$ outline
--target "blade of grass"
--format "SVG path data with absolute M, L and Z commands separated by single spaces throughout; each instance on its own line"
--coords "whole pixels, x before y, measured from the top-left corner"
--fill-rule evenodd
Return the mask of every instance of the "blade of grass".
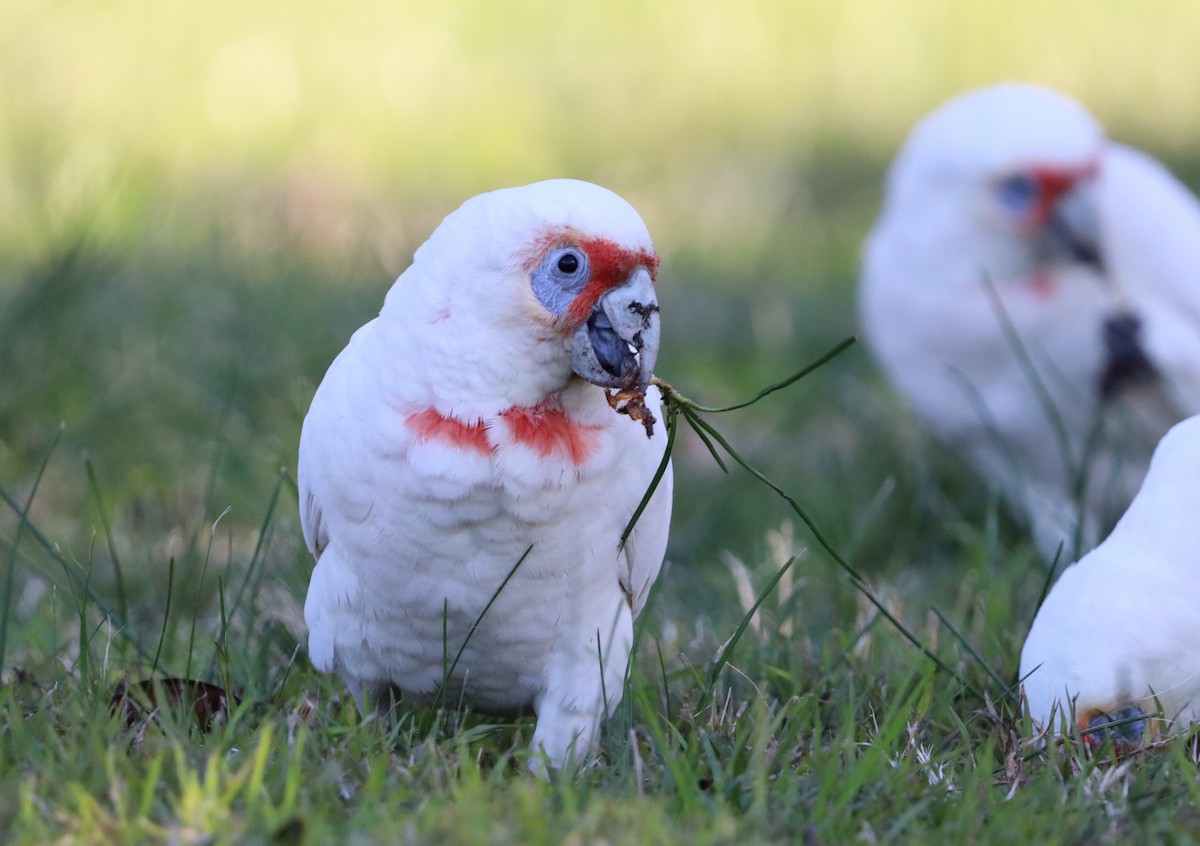
M 965 636 L 935 605 L 932 610 L 944 626 L 950 631 L 952 635 L 968 652 L 974 660 L 978 663 L 1002 691 L 1011 691 L 1011 687 L 999 674 Z
M 847 550 L 844 556 L 849 560 L 855 558 L 859 549 L 884 513 L 884 507 L 896 489 L 896 483 L 894 477 L 887 477 L 865 506 L 860 509 L 861 515 L 856 521 L 852 534 L 847 544 Z
M 1057 569 L 1058 562 L 1061 560 L 1064 544 L 1060 541 L 1051 564 L 1047 569 L 1039 595 L 1034 607 L 1034 618 L 1044 602 L 1049 592 L 1054 580 L 1054 576 Z
M 623 532 L 619 544 L 619 548 L 624 546 L 634 526 L 643 512 L 664 474 L 673 450 L 677 426 L 678 408 L 685 406 L 702 412 L 719 413 L 744 408 L 754 404 L 765 397 L 792 384 L 827 363 L 857 341 L 853 336 L 842 341 L 831 350 L 812 363 L 786 379 L 765 388 L 749 400 L 729 406 L 713 408 L 704 407 L 680 395 L 669 383 L 657 378 L 651 380 L 660 390 L 664 399 L 668 441 L 663 458 L 649 487 Z M 723 472 L 728 473 L 728 468 L 718 451 L 706 435 L 692 426 L 695 432 Z
M 716 683 L 721 671 L 728 662 L 733 650 L 738 644 L 754 615 L 787 571 L 792 567 L 796 559 L 793 555 L 782 565 L 759 593 L 755 601 L 743 616 L 730 638 L 726 641 L 711 664 L 707 674 L 703 691 L 695 709 L 695 713 L 702 713 L 711 702 Z
M 445 693 L 448 683 L 464 652 L 485 616 L 501 593 L 531 552 L 533 547 L 532 543 L 522 554 L 503 579 L 469 629 L 453 660 L 448 668 L 444 666 L 443 682 L 434 701 L 435 707 L 440 707 L 444 702 Z M 443 613 L 443 624 L 444 630 L 443 639 L 445 648 L 447 613 Z
M 260 561 L 269 536 L 273 518 L 283 486 L 292 479 L 285 468 L 281 468 L 260 527 L 255 547 L 245 573 L 230 605 L 227 619 L 233 619 L 240 608 L 242 600 L 246 593 L 251 580 Z M 222 622 L 222 627 L 218 635 L 219 639 L 225 639 L 228 630 L 227 620 Z M 290 487 L 295 491 L 295 484 Z M 254 626 L 247 626 L 249 631 Z
M 198 610 L 201 606 L 200 599 L 211 555 L 212 546 L 215 538 L 217 528 L 222 519 L 232 511 L 232 507 L 227 507 L 216 519 L 211 526 L 210 533 L 201 569 L 200 577 L 197 584 L 194 604 Z M 186 663 L 184 676 L 191 679 L 191 669 L 194 651 L 195 635 L 199 610 L 193 613 L 190 629 Z M 218 642 L 222 639 L 218 636 Z M 214 653 L 214 662 L 216 657 Z
M 22 518 L 18 523 L 6 559 L 6 570 L 4 580 L 3 594 L 0 598 L 0 672 L 2 672 L 6 661 L 7 638 L 9 627 L 12 595 L 14 589 L 18 550 L 27 521 Z M 44 456 L 36 474 L 24 507 L 18 514 L 28 513 L 53 453 L 60 442 L 65 429 L 64 425 L 60 424 L 53 439 Z
M 946 664 L 897 619 L 872 592 L 862 577 L 831 544 L 799 503 L 736 452 L 719 431 L 701 417 L 701 413 L 720 412 L 744 408 L 757 402 L 764 397 L 791 384 L 829 361 L 849 347 L 856 340 L 852 337 L 839 344 L 815 362 L 792 376 L 763 390 L 749 400 L 729 406 L 714 408 L 704 407 L 682 395 L 669 383 L 656 378 L 653 383 L 659 387 L 668 408 L 674 407 L 724 467 L 708 438 L 719 444 L 725 452 L 756 479 L 772 490 L 787 503 L 834 561 L 849 577 L 853 586 L 911 643 L 939 667 L 974 693 L 980 693 L 977 689 Z
M 123 620 L 128 620 L 128 603 L 120 558 L 116 550 L 110 519 L 104 503 L 97 477 L 90 457 L 85 456 L 84 461 L 86 474 L 90 491 L 95 503 L 114 570 L 115 585 L 119 618 Z
M 237 391 L 239 380 L 239 374 L 236 366 L 230 377 L 229 387 L 225 394 L 217 424 L 212 457 L 210 461 L 204 487 L 203 503 L 204 513 L 209 513 L 213 506 L 213 501 L 219 467 L 224 455 L 226 442 L 225 435 L 228 421 Z
M 1060 454 L 1069 478 L 1074 478 L 1074 465 L 1071 453 L 1069 432 L 1050 391 L 1038 372 L 1023 340 L 1020 336 L 1007 311 L 992 280 L 986 274 L 983 278 L 983 285 L 999 321 L 1006 340 L 1016 356 L 1030 386 L 1047 416 L 1054 431 Z
M 151 666 L 152 672 L 159 672 L 159 663 L 168 628 L 172 602 L 175 567 L 175 559 L 173 555 L 168 561 L 168 582 L 163 621 L 157 648 Z
M 660 642 L 656 641 L 656 650 L 663 689 L 663 704 L 665 717 L 669 720 L 671 719 L 671 705 L 668 675 L 666 667 L 665 659 L 663 655 Z
M 222 637 L 216 640 L 216 654 L 219 658 L 217 670 L 222 681 L 222 686 L 228 691 L 233 690 L 227 640 Z M 221 632 L 227 631 L 228 621 L 225 586 L 223 574 L 218 574 L 218 585 L 219 615 L 221 622 Z
M 647 489 L 623 531 L 618 544 L 618 550 L 623 549 L 634 527 L 652 498 L 666 472 L 673 451 L 677 429 L 677 412 L 675 407 L 668 404 L 665 413 L 665 423 L 667 434 L 667 441 L 663 456 Z
M 692 407 L 697 411 L 705 413 L 722 413 L 742 409 L 752 405 L 771 394 L 788 387 L 824 365 L 855 344 L 858 339 L 854 336 L 850 336 L 840 342 L 826 353 L 807 366 L 783 380 L 764 388 L 750 399 L 730 405 L 718 407 L 707 407 L 692 403 Z
M 1076 557 L 1081 553 L 1085 523 L 1084 503 L 1092 457 L 1098 452 L 1103 425 L 1103 417 L 1097 416 L 1084 440 L 1081 454 L 1077 457 L 1072 454 L 1069 431 L 1061 411 L 1054 401 L 1052 393 L 1036 367 L 1028 349 L 1007 312 L 991 279 L 985 276 L 984 285 L 998 318 L 1006 340 L 1016 356 L 1029 384 L 1053 429 L 1064 471 L 1071 482 L 1071 498 L 1077 511 L 1073 535 L 1073 553 Z
M 28 514 L 4 488 L 0 487 L 0 498 L 20 519 L 21 523 L 44 551 L 57 563 L 61 566 L 73 590 L 77 589 L 105 616 L 115 621 L 114 628 L 137 652 L 143 659 L 148 661 L 150 657 L 147 651 L 127 628 L 125 620 L 120 618 L 99 596 L 92 588 L 89 581 L 78 573 L 79 566 L 67 560 L 53 543 L 28 518 Z
M 638 616 L 633 622 L 633 638 L 622 684 L 623 694 L 622 702 L 626 704 L 628 721 L 630 727 L 634 726 L 633 699 L 630 695 L 636 657 L 640 649 L 647 628 L 648 622 L 652 617 L 651 609 L 655 607 L 663 582 L 656 579 L 651 585 L 645 602 Z
M 729 472 L 727 465 L 714 445 L 707 435 L 693 426 L 693 431 L 699 438 L 717 464 L 724 473 L 728 474 Z
M 978 690 L 944 662 L 918 639 L 911 631 L 892 614 L 867 586 L 863 578 L 834 548 L 800 504 L 737 453 L 717 430 L 697 415 L 685 405 L 681 410 L 685 419 L 693 428 L 700 427 L 710 434 L 734 460 L 755 478 L 779 495 L 792 509 L 810 531 L 821 546 L 850 578 L 852 583 L 902 635 L 940 668 L 956 679 L 973 693 L 979 694 Z
M 90 669 L 90 638 L 87 631 L 87 603 L 83 601 L 77 595 L 76 602 L 79 634 L 78 653 L 75 664 L 78 670 L 80 686 L 85 691 L 89 689 Z
M 605 677 L 605 664 L 603 652 L 601 631 L 598 627 L 596 630 L 596 641 L 597 665 L 599 669 L 599 677 L 601 688 L 601 692 L 602 702 L 604 706 L 604 718 L 606 722 L 610 717 L 608 706 L 608 700 Z M 628 674 L 628 665 L 626 671 Z

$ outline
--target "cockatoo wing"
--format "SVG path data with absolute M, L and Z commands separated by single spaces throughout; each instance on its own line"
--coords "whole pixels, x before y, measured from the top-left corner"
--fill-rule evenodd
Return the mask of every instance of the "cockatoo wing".
M 1163 378 L 1163 388 L 1184 415 L 1200 413 L 1200 201 L 1160 163 L 1144 153 L 1120 144 L 1110 144 L 1105 156 L 1103 176 L 1100 181 L 1104 258 L 1119 294 L 1143 320 L 1143 341 L 1148 355 Z

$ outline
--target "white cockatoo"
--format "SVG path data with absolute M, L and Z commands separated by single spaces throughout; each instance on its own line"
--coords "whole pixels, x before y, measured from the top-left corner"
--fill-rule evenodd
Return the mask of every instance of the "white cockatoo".
M 938 436 L 962 450 L 1030 525 L 1041 550 L 1049 558 L 1063 542 L 1067 556 L 1087 550 L 1122 512 L 1137 489 L 1155 444 L 1174 422 L 1200 410 L 1200 204 L 1165 168 L 1145 154 L 1107 140 L 1097 122 L 1078 104 L 1051 90 L 1026 84 L 1000 84 L 961 95 L 934 111 L 914 128 L 890 169 L 882 212 L 866 244 L 860 294 L 862 331 L 888 378 Z
M 1021 654 L 1020 673 L 1032 718 L 1052 734 L 1061 731 L 1064 718 L 1072 718 L 1080 730 L 1097 729 L 1117 720 L 1130 722 L 1111 729 L 1118 744 L 1181 731 L 1200 718 L 1200 523 L 1194 514 L 1200 498 L 1200 418 L 1191 417 L 1173 427 L 1157 447 L 1140 491 L 1106 540 L 1063 573 L 1038 612 Z M 1161 714 L 1147 725 L 1148 715 Z
M 673 493 L 670 467 L 624 546 L 619 539 L 662 462 L 667 436 L 650 410 L 661 408 L 661 394 L 650 384 L 661 329 L 654 283 L 659 263 L 647 229 L 633 207 L 607 189 L 575 180 L 552 180 L 475 196 L 443 220 L 387 294 L 381 313 L 354 334 L 317 389 L 301 434 L 298 475 L 302 531 L 316 561 L 304 609 L 314 667 L 340 673 L 362 710 L 386 704 L 393 686 L 418 703 L 466 704 L 489 714 L 537 713 L 534 768 L 543 752 L 552 766 L 582 760 L 603 716 L 621 701 L 635 621 L 663 562 Z

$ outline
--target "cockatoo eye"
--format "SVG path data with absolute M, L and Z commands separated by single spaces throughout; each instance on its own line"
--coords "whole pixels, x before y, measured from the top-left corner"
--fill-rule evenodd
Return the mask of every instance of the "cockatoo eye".
M 1015 174 L 1001 180 L 996 186 L 996 195 L 1001 205 L 1008 211 L 1015 214 L 1023 214 L 1029 212 L 1039 198 L 1040 188 L 1034 178 L 1026 174 Z
M 1144 712 L 1138 706 L 1132 705 L 1109 712 L 1103 712 L 1086 715 L 1086 724 L 1081 727 L 1091 731 L 1084 738 L 1088 745 L 1094 748 L 1100 745 L 1106 740 L 1110 740 L 1114 746 L 1127 748 L 1140 744 L 1146 732 L 1147 723 Z
M 550 251 L 531 275 L 531 283 L 534 294 L 546 309 L 554 315 L 563 315 L 574 299 L 586 286 L 590 278 L 590 268 L 587 253 L 572 244 Z
M 573 252 L 569 251 L 562 254 L 559 258 L 557 263 L 557 267 L 560 272 L 567 275 L 571 275 L 575 273 L 580 266 L 580 261 L 578 255 Z
M 556 250 L 552 251 L 543 262 L 543 267 L 562 285 L 573 288 L 581 285 L 589 270 L 588 255 L 576 246 L 566 246 Z

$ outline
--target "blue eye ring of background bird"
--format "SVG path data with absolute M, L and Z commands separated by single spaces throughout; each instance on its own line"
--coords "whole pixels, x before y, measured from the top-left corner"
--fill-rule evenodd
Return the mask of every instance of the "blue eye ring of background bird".
M 1037 205 L 1041 196 L 1041 187 L 1035 177 L 1026 173 L 1014 173 L 1000 179 L 994 184 L 994 194 L 999 204 L 1006 212 L 1015 216 L 1024 217 L 1030 215 Z
M 559 316 L 564 315 L 578 294 L 584 290 L 590 280 L 590 268 L 587 253 L 578 247 L 567 245 L 550 251 L 531 275 L 532 290 L 539 301 L 550 313 Z
M 1149 717 L 1137 705 L 1129 705 L 1106 712 L 1094 708 L 1084 713 L 1078 721 L 1081 730 L 1088 732 L 1082 735 L 1083 742 L 1090 748 L 1094 750 L 1109 742 L 1118 754 L 1141 746 L 1146 737 L 1149 724 Z

